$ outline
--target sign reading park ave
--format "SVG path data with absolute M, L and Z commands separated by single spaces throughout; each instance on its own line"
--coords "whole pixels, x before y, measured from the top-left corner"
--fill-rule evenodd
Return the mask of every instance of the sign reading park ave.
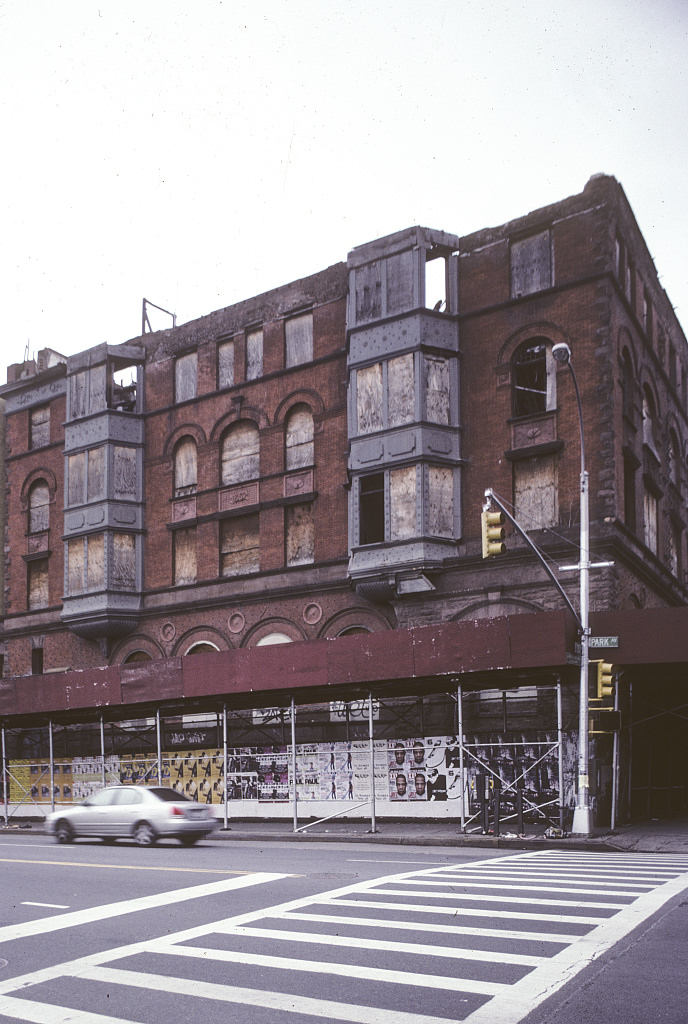
M 599 648 L 612 647 L 617 648 L 619 645 L 619 636 L 595 637 L 589 637 L 589 647 L 594 648 Z

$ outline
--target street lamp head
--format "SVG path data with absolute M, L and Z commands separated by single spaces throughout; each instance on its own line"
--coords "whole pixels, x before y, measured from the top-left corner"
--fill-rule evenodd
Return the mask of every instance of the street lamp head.
M 563 364 L 569 364 L 571 359 L 571 351 L 569 345 L 564 342 L 555 344 L 552 348 L 552 354 L 556 362 Z

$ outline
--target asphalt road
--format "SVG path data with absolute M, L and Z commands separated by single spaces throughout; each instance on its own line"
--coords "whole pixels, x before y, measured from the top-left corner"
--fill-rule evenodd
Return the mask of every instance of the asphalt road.
M 688 926 L 688 857 L 552 851 L 520 852 L 356 844 L 207 841 L 190 850 L 168 842 L 152 848 L 84 842 L 60 847 L 45 837 L 18 834 L 0 838 L 0 975 L 0 1020 L 63 1024 L 212 1024 L 234 1020 L 249 1024 L 311 1024 L 315 1021 L 350 1021 L 359 1024 L 445 1024 L 450 1020 L 477 1024 L 617 1024 L 686 1023 L 688 988 L 684 949 Z

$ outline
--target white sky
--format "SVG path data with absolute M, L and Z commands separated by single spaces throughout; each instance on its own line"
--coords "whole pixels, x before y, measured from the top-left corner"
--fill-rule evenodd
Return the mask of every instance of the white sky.
M 688 4 L 681 0 L 285 0 L 0 0 L 0 118 L 2 211 L 0 215 L 0 384 L 7 366 L 47 346 L 68 355 L 104 341 L 117 344 L 140 335 L 142 297 L 177 314 L 179 324 L 344 260 L 352 247 L 416 223 L 460 234 L 503 222 L 580 191 L 593 172 L 612 173 L 623 185 L 669 296 L 688 331 L 688 205 L 686 201 Z M 154 329 L 170 326 L 170 318 L 150 312 Z

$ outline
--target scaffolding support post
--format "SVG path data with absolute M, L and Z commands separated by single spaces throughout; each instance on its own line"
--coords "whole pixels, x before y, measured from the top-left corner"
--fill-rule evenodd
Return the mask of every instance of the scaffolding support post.
M 291 752 L 293 788 L 293 831 L 298 832 L 298 799 L 297 786 L 296 763 L 296 741 L 295 718 L 295 701 L 292 695 L 291 702 Z
M 376 822 L 375 781 L 375 761 L 374 738 L 373 711 L 373 696 L 372 691 L 369 691 L 368 704 L 369 734 L 370 774 L 370 796 L 371 818 L 371 833 L 377 833 Z
M 7 827 L 9 823 L 8 804 L 8 791 L 9 787 L 8 782 L 7 759 L 6 752 L 6 738 L 5 727 L 3 724 L 2 729 L 2 768 L 4 807 L 5 826 Z
M 559 826 L 562 831 L 564 830 L 564 779 L 563 756 L 563 717 L 562 694 L 562 685 L 559 677 L 557 683 L 557 724 L 558 746 L 558 772 L 559 794 Z
M 462 697 L 462 686 L 459 684 L 457 688 L 457 716 L 459 747 L 460 768 L 461 790 L 461 798 L 460 829 L 461 833 L 465 833 L 465 804 L 466 786 L 464 756 L 463 710 Z
M 228 738 L 227 715 L 227 707 L 225 703 L 223 706 L 223 758 L 224 790 L 224 830 L 228 830 Z
M 49 733 L 49 748 L 50 770 L 50 783 L 51 805 L 51 812 L 55 812 L 54 785 L 54 759 L 53 736 L 53 727 L 52 718 L 51 718 L 48 725 Z

